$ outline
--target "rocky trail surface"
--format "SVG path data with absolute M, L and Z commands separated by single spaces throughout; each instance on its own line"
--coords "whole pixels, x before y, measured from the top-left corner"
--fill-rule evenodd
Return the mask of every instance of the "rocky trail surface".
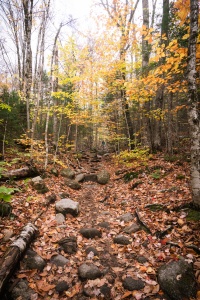
M 119 299 L 170 299 L 175 300 L 190 299 L 200 299 L 200 255 L 199 221 L 188 218 L 190 212 L 187 206 L 190 200 L 188 167 L 187 163 L 169 163 L 158 157 L 150 161 L 148 167 L 138 167 L 134 169 L 121 167 L 117 169 L 110 156 L 98 159 L 89 157 L 70 170 L 75 173 L 75 180 L 79 185 L 72 186 L 74 175 L 66 177 L 60 175 L 61 171 L 55 176 L 51 174 L 44 180 L 48 190 L 45 196 L 36 192 L 32 185 L 23 180 L 15 184 L 25 192 L 16 194 L 13 201 L 13 214 L 16 218 L 1 218 L 1 239 L 0 254 L 2 255 L 26 223 L 36 218 L 35 225 L 40 230 L 21 262 L 18 270 L 9 282 L 6 299 L 20 300 L 59 299 Z M 97 179 L 98 175 L 102 171 L 110 176 L 106 181 L 100 184 Z M 44 206 L 48 197 L 51 200 L 48 207 Z M 60 202 L 64 203 L 65 208 L 59 206 Z

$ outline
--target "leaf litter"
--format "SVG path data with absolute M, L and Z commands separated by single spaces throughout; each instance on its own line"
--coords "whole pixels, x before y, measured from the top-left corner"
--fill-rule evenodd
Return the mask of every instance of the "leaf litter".
M 50 191 L 45 195 L 40 195 L 22 180 L 14 184 L 23 191 L 14 195 L 12 202 L 14 217 L 9 219 L 1 218 L 0 253 L 2 257 L 6 250 L 28 220 L 33 220 L 41 210 L 45 210 L 44 203 L 47 196 L 54 193 L 58 196 L 61 192 L 69 194 L 69 198 L 80 203 L 80 214 L 76 217 L 67 214 L 64 226 L 58 226 L 55 220 L 55 204 L 50 204 L 46 213 L 42 214 L 35 223 L 39 230 L 39 234 L 30 247 L 48 262 L 42 271 L 18 269 L 14 277 L 27 279 L 31 288 L 35 291 L 35 300 L 46 299 L 85 299 L 83 295 L 88 294 L 91 299 L 107 299 L 143 299 L 160 299 L 162 292 L 157 282 L 157 270 L 162 264 L 173 260 L 178 260 L 181 255 L 190 262 L 194 263 L 197 281 L 200 285 L 200 257 L 197 251 L 200 247 L 199 221 L 187 220 L 188 213 L 187 208 L 191 200 L 191 196 L 189 184 L 189 169 L 187 161 L 181 165 L 165 162 L 161 157 L 155 157 L 153 161 L 149 161 L 148 169 L 154 170 L 156 165 L 162 165 L 161 178 L 154 178 L 149 171 L 133 170 L 139 174 L 137 179 L 134 178 L 126 183 L 121 175 L 115 175 L 118 167 L 111 161 L 102 160 L 98 167 L 107 169 L 111 175 L 111 179 L 106 186 L 91 182 L 82 183 L 82 190 L 73 190 L 66 186 L 62 177 L 54 177 L 49 173 L 45 181 Z M 101 271 L 103 276 L 94 280 L 81 281 L 78 274 L 78 267 L 85 262 L 93 262 Z M 64 237 L 77 236 L 78 251 L 73 254 L 68 254 L 59 249 L 58 241 Z M 128 291 L 123 288 L 122 281 L 126 276 L 143 279 L 145 286 L 141 291 Z M 84 227 L 98 227 L 102 232 L 102 238 L 86 239 L 80 233 L 80 229 Z M 57 254 L 62 254 L 70 261 L 64 268 L 50 264 L 50 259 Z M 127 236 L 132 243 L 126 245 L 113 243 L 113 237 L 121 234 Z M 60 280 L 65 280 L 69 285 L 69 289 L 61 295 L 55 289 L 56 285 Z M 133 223 L 140 223 L 141 227 L 138 231 L 128 234 L 124 233 L 124 228 Z M 99 256 L 85 254 L 85 249 L 91 246 L 99 251 Z M 12 229 L 14 234 L 8 241 L 4 241 L 4 232 L 6 228 Z M 133 220 L 126 222 L 118 218 L 128 212 L 133 215 Z M 105 296 L 101 291 L 101 287 L 105 285 L 110 288 L 110 296 Z M 109 222 L 109 228 L 97 226 L 102 222 Z M 88 170 L 88 162 L 81 163 L 83 168 Z M 140 183 L 132 188 L 134 183 L 139 177 Z M 185 174 L 184 178 L 178 179 L 177 174 Z M 125 173 L 130 172 L 121 165 L 121 169 Z M 151 205 L 156 205 L 159 209 L 151 210 Z M 144 257 L 146 261 L 140 261 L 138 257 Z

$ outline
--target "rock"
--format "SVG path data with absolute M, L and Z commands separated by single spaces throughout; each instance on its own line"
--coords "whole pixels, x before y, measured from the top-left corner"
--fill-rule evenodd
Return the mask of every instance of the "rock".
M 87 248 L 86 249 L 85 251 L 87 255 L 90 254 L 91 251 L 94 255 L 95 256 L 99 256 L 99 255 L 98 251 L 93 247 L 91 246 Z
M 133 217 L 131 213 L 129 211 L 128 213 L 121 215 L 119 218 L 121 221 L 128 222 L 134 219 L 133 218 Z
M 69 179 L 66 179 L 65 182 L 66 185 L 72 189 L 77 190 L 81 189 L 81 186 L 77 181 Z
M 46 197 L 47 201 L 47 203 L 54 203 L 55 202 L 57 198 L 55 194 L 51 194 Z
M 61 213 L 65 215 L 65 214 L 69 213 L 73 215 L 73 216 L 77 216 L 79 212 L 79 203 L 74 201 L 69 198 L 68 198 L 60 200 L 56 204 L 56 211 L 59 213 Z
M 13 233 L 13 230 L 9 229 L 4 229 L 6 230 L 2 230 L 4 231 L 2 232 L 4 236 L 3 239 L 4 242 L 10 241 L 9 240 L 13 235 L 14 231 Z
M 77 252 L 77 238 L 73 236 L 69 237 L 66 237 L 62 239 L 59 242 L 58 240 L 58 244 L 62 247 L 60 248 L 63 249 L 65 253 L 72 254 Z
M 148 260 L 143 256 L 140 256 L 136 257 L 136 259 L 138 262 L 142 264 L 148 262 Z
M 82 228 L 80 231 L 80 232 L 84 237 L 89 239 L 90 238 L 95 238 L 97 235 L 97 237 L 101 237 L 102 235 L 101 231 L 95 228 Z
M 26 254 L 22 261 L 25 267 L 25 269 L 36 269 L 40 271 L 42 271 L 46 264 L 45 260 L 34 251 L 30 249 L 28 250 L 27 250 Z
M 126 277 L 123 282 L 123 287 L 126 289 L 130 291 L 136 290 L 140 290 L 144 288 L 145 287 L 145 283 L 140 279 L 136 279 L 138 280 L 131 278 L 133 277 Z
M 110 178 L 110 175 L 107 170 L 101 170 L 97 175 L 97 182 L 100 184 L 107 184 Z
M 100 223 L 97 225 L 103 228 L 109 229 L 111 227 L 108 225 L 111 225 L 107 222 L 105 221 Z
M 102 273 L 101 272 L 96 265 L 83 263 L 83 264 L 79 266 L 78 271 L 79 277 L 82 279 L 91 279 L 93 280 L 102 276 Z
M 0 202 L 0 217 L 5 217 L 9 216 L 12 210 L 12 207 L 10 203 L 2 202 Z
M 59 173 L 57 169 L 56 168 L 52 168 L 51 171 L 51 172 L 54 176 L 58 177 Z
M 125 227 L 123 231 L 128 234 L 134 233 L 141 229 L 140 225 L 139 225 L 135 223 L 132 224 L 132 225 Z
M 69 289 L 69 284 L 65 281 L 61 281 L 59 282 L 58 282 L 55 288 L 55 290 L 59 293 L 61 293 Z
M 74 170 L 73 170 L 69 168 L 64 168 L 66 169 L 61 170 L 61 173 L 60 171 L 61 176 L 65 177 L 69 179 L 74 179 L 75 178 L 75 174 Z
M 32 178 L 31 183 L 32 187 L 36 190 L 38 191 L 36 192 L 43 194 L 49 191 L 49 190 L 46 185 L 43 179 L 39 176 Z
M 61 255 L 56 255 L 51 258 L 51 263 L 57 265 L 55 266 L 59 266 L 63 267 L 70 261 L 63 256 Z
M 188 300 L 192 298 L 196 298 L 197 290 L 197 284 L 195 280 L 195 277 L 192 265 L 187 263 L 182 257 L 179 261 L 173 261 L 160 267 L 158 271 L 158 281 L 163 292 L 167 294 L 172 300 L 181 300 L 185 299 Z
M 131 243 L 131 242 L 128 237 L 121 235 L 117 235 L 119 236 L 114 237 L 113 242 L 114 240 L 114 243 L 123 245 L 127 245 Z
M 78 174 L 75 179 L 75 181 L 79 182 L 83 182 L 85 178 L 85 175 L 83 174 Z
M 9 299 L 16 300 L 14 299 L 26 300 L 30 300 L 34 298 L 32 298 L 35 293 L 28 285 L 28 284 L 27 280 L 21 279 L 13 288 L 9 293 L 8 298 Z
M 84 182 L 88 182 L 89 181 L 93 182 L 97 182 L 97 175 L 93 173 L 89 174 L 85 174 L 84 178 Z
M 105 297 L 103 298 L 108 300 L 111 299 L 111 288 L 106 284 L 104 284 L 104 285 L 100 287 L 100 291 L 103 295 Z
M 63 193 L 59 193 L 59 197 L 62 199 L 71 197 L 70 196 L 69 193 L 65 192 L 61 192 Z
M 62 213 L 58 213 L 57 215 L 56 213 L 55 219 L 56 223 L 60 225 L 64 223 L 65 223 L 65 217 Z

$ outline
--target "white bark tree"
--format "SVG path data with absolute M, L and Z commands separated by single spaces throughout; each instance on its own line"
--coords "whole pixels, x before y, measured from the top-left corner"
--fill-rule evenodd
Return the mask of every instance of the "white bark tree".
M 188 85 L 188 119 L 190 128 L 191 148 L 191 182 L 192 198 L 194 206 L 200 209 L 200 109 L 198 96 L 197 92 L 196 73 L 197 75 L 196 68 L 196 48 L 198 32 L 198 27 L 199 5 L 198 0 L 190 0 L 190 33 L 188 49 L 188 71 L 187 75 Z

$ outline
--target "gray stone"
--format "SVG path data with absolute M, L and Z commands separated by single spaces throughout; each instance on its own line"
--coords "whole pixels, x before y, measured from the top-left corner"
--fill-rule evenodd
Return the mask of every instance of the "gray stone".
M 145 287 L 145 283 L 140 279 L 136 279 L 138 280 L 131 278 L 133 277 L 126 277 L 123 282 L 123 287 L 126 289 L 130 291 L 136 290 L 140 290 L 144 288 Z
M 97 175 L 97 182 L 100 184 L 107 184 L 110 178 L 110 175 L 107 170 L 101 170 Z
M 93 247 L 91 246 L 87 248 L 86 249 L 85 251 L 87 255 L 91 252 L 93 252 L 94 256 L 99 256 L 99 255 L 98 251 Z
M 66 185 L 72 189 L 77 190 L 81 189 L 81 185 L 75 180 L 70 179 L 66 179 L 65 182 Z
M 80 231 L 80 232 L 84 237 L 89 239 L 90 238 L 101 237 L 102 235 L 101 231 L 95 228 L 82 228 Z
M 148 262 L 148 260 L 143 256 L 140 256 L 136 257 L 136 259 L 138 262 L 142 264 Z
M 49 190 L 46 185 L 43 179 L 39 176 L 32 178 L 31 183 L 32 187 L 36 190 L 38 191 L 36 192 L 43 194 L 49 191 Z
M 131 213 L 129 211 L 128 213 L 121 215 L 119 218 L 121 221 L 128 222 L 134 219 L 133 218 L 133 217 Z
M 141 229 L 140 225 L 139 225 L 135 223 L 132 224 L 132 225 L 125 227 L 123 231 L 128 234 L 134 233 Z
M 62 213 L 58 213 L 57 215 L 56 213 L 55 219 L 56 223 L 60 225 L 64 223 L 65 223 L 65 217 Z
M 3 236 L 4 234 L 3 241 L 5 242 L 9 241 L 9 240 L 13 235 L 14 231 L 13 233 L 13 230 L 9 229 L 5 229 L 4 231 L 3 229 Z
M 36 269 L 42 271 L 46 264 L 45 260 L 34 251 L 30 249 L 28 250 L 27 250 L 26 254 L 22 261 L 26 269 Z
M 36 293 L 28 286 L 28 284 L 27 280 L 21 279 L 13 288 L 9 294 L 9 300 L 11 296 L 11 299 L 30 300 L 31 300 L 32 296 Z
M 75 174 L 74 170 L 73 170 L 70 168 L 66 168 L 62 170 L 61 169 L 61 173 L 60 171 L 61 176 L 71 179 L 74 179 L 75 178 Z
M 75 179 L 75 181 L 79 182 L 83 182 L 85 177 L 85 175 L 83 174 L 78 174 Z
M 61 293 L 69 289 L 69 284 L 65 281 L 61 281 L 57 283 L 55 289 L 58 293 Z
M 57 265 L 55 266 L 59 266 L 63 267 L 70 261 L 63 256 L 61 255 L 56 255 L 51 258 L 51 263 Z
M 59 192 L 59 197 L 62 199 L 69 198 L 70 196 L 70 194 L 66 192 L 61 192 L 60 194 Z
M 181 300 L 186 299 L 188 300 L 192 298 L 196 298 L 197 290 L 197 285 L 192 265 L 187 263 L 182 257 L 179 261 L 173 261 L 160 267 L 158 271 L 158 281 L 163 292 L 167 294 L 172 300 Z
M 89 181 L 93 182 L 97 182 L 97 175 L 93 173 L 89 174 L 85 174 L 84 178 L 84 182 L 88 182 Z
M 77 238 L 73 236 L 69 237 L 66 237 L 62 239 L 59 241 L 58 242 L 58 243 L 61 247 L 62 251 L 63 249 L 65 253 L 72 254 L 77 252 Z
M 101 272 L 96 265 L 83 263 L 83 264 L 79 266 L 78 271 L 79 277 L 82 279 L 89 279 L 93 280 L 102 276 L 102 273 Z
M 73 215 L 74 216 L 78 215 L 79 211 L 79 203 L 74 201 L 69 198 L 68 198 L 60 200 L 56 204 L 56 211 L 59 213 L 61 213 L 65 215 L 65 214 L 69 213 Z
M 102 222 L 101 222 L 97 225 L 103 228 L 109 229 L 110 227 L 108 222 L 104 221 Z
M 123 245 L 127 245 L 131 243 L 131 242 L 128 237 L 121 235 L 117 235 L 119 236 L 114 237 L 113 242 L 114 240 L 114 243 Z

